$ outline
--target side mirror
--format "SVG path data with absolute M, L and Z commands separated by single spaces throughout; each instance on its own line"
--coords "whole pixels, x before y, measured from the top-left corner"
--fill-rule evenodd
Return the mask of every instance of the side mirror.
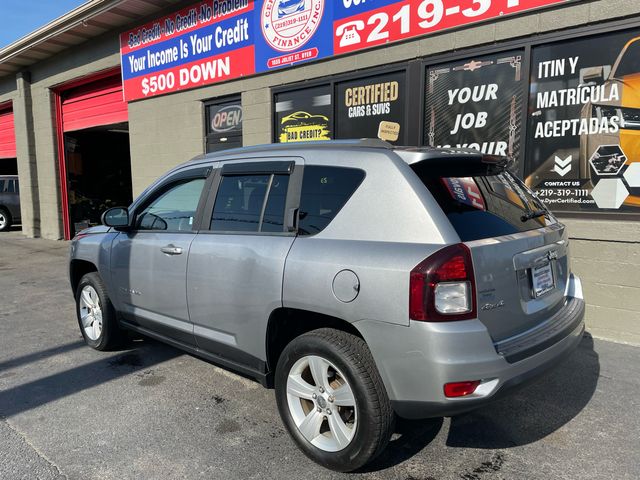
M 129 227 L 129 213 L 127 208 L 121 207 L 116 207 L 106 210 L 103 214 L 101 220 L 103 225 L 114 228 L 119 229 L 125 229 Z

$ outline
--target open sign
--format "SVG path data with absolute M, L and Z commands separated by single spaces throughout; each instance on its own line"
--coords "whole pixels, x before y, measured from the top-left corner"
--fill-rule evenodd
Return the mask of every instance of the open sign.
M 243 111 L 241 105 L 229 105 L 221 108 L 211 116 L 210 124 L 212 131 L 218 133 L 227 132 L 238 129 L 241 129 L 242 123 Z

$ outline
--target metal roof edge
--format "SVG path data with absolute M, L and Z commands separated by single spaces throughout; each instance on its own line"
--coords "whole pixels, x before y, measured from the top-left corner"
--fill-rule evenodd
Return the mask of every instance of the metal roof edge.
M 46 41 L 73 28 L 79 24 L 123 3 L 126 0 L 90 0 L 74 9 L 8 45 L 0 50 L 0 64 L 17 56 L 26 51 L 30 48 Z

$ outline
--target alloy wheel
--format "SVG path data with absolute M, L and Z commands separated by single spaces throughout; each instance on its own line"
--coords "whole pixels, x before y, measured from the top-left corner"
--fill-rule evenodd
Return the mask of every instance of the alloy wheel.
M 322 357 L 313 355 L 300 358 L 292 367 L 287 378 L 287 400 L 290 413 L 296 426 L 305 439 L 317 448 L 329 452 L 336 452 L 344 449 L 350 444 L 356 432 L 358 417 L 357 407 L 353 391 L 346 378 L 334 364 Z
M 102 311 L 98 294 L 92 286 L 86 285 L 81 292 L 79 303 L 81 321 L 85 334 L 90 340 L 95 341 L 99 339 L 102 333 Z

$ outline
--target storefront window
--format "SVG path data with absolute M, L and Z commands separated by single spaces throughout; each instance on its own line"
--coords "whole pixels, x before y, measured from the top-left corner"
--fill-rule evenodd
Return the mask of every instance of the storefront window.
M 640 31 L 629 31 L 534 47 L 532 57 L 527 144 L 528 167 L 526 181 L 551 208 L 558 211 L 640 213 L 640 98 L 637 93 L 640 88 Z
M 242 133 L 243 111 L 240 97 L 236 97 L 222 101 L 217 101 L 209 103 L 205 105 L 206 117 L 206 153 L 214 152 L 242 146 Z
M 520 137 L 524 92 L 522 77 L 523 52 L 519 51 L 511 51 L 488 56 L 470 58 L 446 64 L 428 67 L 426 74 L 425 145 L 440 147 L 472 148 L 486 154 L 508 156 L 518 160 L 521 146 Z
M 337 106 L 336 117 L 336 138 L 348 139 L 357 138 L 382 138 L 393 143 L 407 144 L 406 105 L 406 73 L 398 72 L 338 83 L 336 87 L 336 102 Z
M 332 127 L 333 110 L 332 105 L 332 98 L 330 85 L 302 89 L 275 94 L 275 112 L 274 121 L 275 142 L 280 143 L 307 141 L 329 140 L 333 138 Z

